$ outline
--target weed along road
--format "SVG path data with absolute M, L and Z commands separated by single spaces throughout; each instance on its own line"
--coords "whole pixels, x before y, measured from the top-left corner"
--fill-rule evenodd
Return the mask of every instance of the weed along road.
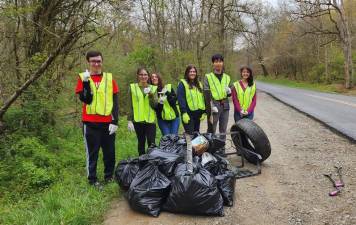
M 356 97 L 337 94 L 324 93 L 302 89 L 292 88 L 278 85 L 274 85 L 261 82 L 257 82 L 258 89 L 266 92 L 283 102 L 315 118 L 348 137 L 356 141 Z
M 149 217 L 131 210 L 122 193 L 122 197 L 113 201 L 112 207 L 106 215 L 104 224 L 108 225 L 121 224 L 127 225 L 134 224 L 143 224 L 147 225 L 160 224 L 238 224 L 242 225 L 275 224 L 287 225 L 292 224 L 330 225 L 339 224 L 356 224 L 356 145 L 345 138 L 336 134 L 319 122 L 278 101 L 264 92 L 258 92 L 258 101 L 254 121 L 263 128 L 271 143 L 272 149 L 272 155 L 263 163 L 261 175 L 237 180 L 236 185 L 234 207 L 225 207 L 225 217 L 210 217 L 190 215 L 184 215 L 162 212 L 158 218 Z M 354 108 L 355 101 L 344 98 L 331 97 L 321 94 L 311 98 L 308 109 L 312 109 L 312 105 L 320 104 L 324 111 L 334 111 L 336 107 L 345 108 L 338 115 L 342 121 L 356 117 L 348 115 Z M 329 181 L 322 174 L 333 171 L 336 164 L 343 166 L 343 175 L 345 186 L 341 193 L 333 198 L 327 195 L 333 188 Z M 297 94 L 302 99 L 307 98 L 301 94 L 315 95 L 314 92 L 296 90 L 293 94 L 289 89 L 285 89 L 288 96 L 297 98 Z M 261 89 L 270 88 L 280 95 L 283 90 L 276 87 L 258 83 Z M 233 121 L 233 114 L 230 110 L 230 128 Z M 348 102 L 350 105 L 337 102 Z M 321 98 L 333 99 L 333 101 Z

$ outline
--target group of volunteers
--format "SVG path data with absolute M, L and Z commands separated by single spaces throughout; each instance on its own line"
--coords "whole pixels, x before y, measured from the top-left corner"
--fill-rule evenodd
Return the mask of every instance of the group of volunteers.
M 256 89 L 251 68 L 244 66 L 240 68 L 241 80 L 232 83 L 230 76 L 224 72 L 224 57 L 220 54 L 214 54 L 211 59 L 213 70 L 202 78 L 201 83 L 197 68 L 193 65 L 188 65 L 175 90 L 174 85 L 166 83 L 160 73 L 156 72 L 151 73 L 145 68 L 138 68 L 136 75 L 137 82 L 129 84 L 128 115 L 128 130 L 136 133 L 138 144 L 138 151 L 139 155 L 145 154 L 145 146 L 155 145 L 156 131 L 156 122 L 163 135 L 178 134 L 181 122 L 186 133 L 191 134 L 200 131 L 200 125 L 201 121 L 207 120 L 207 133 L 215 133 L 218 125 L 220 134 L 226 133 L 230 110 L 229 97 L 231 97 L 234 107 L 234 118 L 235 122 L 243 118 L 253 119 L 256 102 Z M 115 165 L 115 136 L 118 126 L 118 86 L 111 73 L 102 72 L 103 60 L 102 52 L 97 51 L 90 51 L 86 54 L 89 70 L 80 74 L 77 83 L 76 92 L 83 103 L 82 115 L 84 143 L 85 143 L 87 172 L 89 184 L 99 185 L 96 173 L 97 162 L 100 148 L 102 148 L 104 165 L 104 182 L 112 181 Z M 225 135 L 219 135 L 225 140 Z

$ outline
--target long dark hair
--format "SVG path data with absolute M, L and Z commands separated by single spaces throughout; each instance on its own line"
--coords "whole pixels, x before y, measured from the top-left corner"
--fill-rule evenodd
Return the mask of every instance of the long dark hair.
M 158 83 L 157 87 L 158 91 L 161 91 L 163 89 L 164 85 L 162 78 L 160 73 L 154 72 L 150 74 L 150 83 L 153 84 L 152 82 L 152 78 L 151 80 L 153 74 L 154 74 L 156 75 L 158 79 Z
M 248 78 L 247 77 L 248 85 L 249 86 L 251 87 L 254 83 L 253 73 L 251 68 L 247 66 L 242 66 L 240 69 L 240 73 L 242 77 L 242 72 L 244 69 L 248 70 L 249 74 L 250 74 Z
M 192 89 L 192 86 L 196 86 L 201 93 L 202 91 L 202 89 L 200 85 L 198 77 L 198 73 L 197 68 L 193 65 L 188 65 L 185 71 L 185 73 L 184 77 L 187 82 Z M 196 72 L 196 76 L 194 80 L 192 81 L 190 81 L 189 76 L 189 71 L 193 68 L 194 68 Z

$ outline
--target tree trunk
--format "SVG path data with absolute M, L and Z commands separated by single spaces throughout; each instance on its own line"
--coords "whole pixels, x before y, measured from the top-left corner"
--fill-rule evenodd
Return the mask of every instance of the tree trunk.
M 265 77 L 269 75 L 269 74 L 265 65 L 263 62 L 260 62 L 260 65 L 262 69 L 263 73 L 263 74 Z

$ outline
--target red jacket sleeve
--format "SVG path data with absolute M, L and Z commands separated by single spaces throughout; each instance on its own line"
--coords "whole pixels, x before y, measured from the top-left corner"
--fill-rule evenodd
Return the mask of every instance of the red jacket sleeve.
M 119 92 L 119 89 L 117 84 L 115 80 L 111 80 L 113 81 L 113 94 L 115 94 Z
M 250 115 L 253 111 L 254 113 L 254 111 L 256 104 L 256 100 L 257 102 L 256 98 L 257 100 L 256 94 L 255 92 L 255 95 L 254 95 L 251 103 L 248 109 L 247 110 L 247 111 Z
M 234 87 L 231 89 L 232 93 L 231 93 L 233 104 L 234 104 L 234 108 L 236 112 L 240 112 L 241 111 L 241 107 L 239 101 L 237 97 L 237 93 L 235 87 Z
M 79 78 L 78 77 L 77 84 L 75 91 L 76 95 L 77 94 L 82 91 L 83 91 L 83 83 L 81 79 Z

